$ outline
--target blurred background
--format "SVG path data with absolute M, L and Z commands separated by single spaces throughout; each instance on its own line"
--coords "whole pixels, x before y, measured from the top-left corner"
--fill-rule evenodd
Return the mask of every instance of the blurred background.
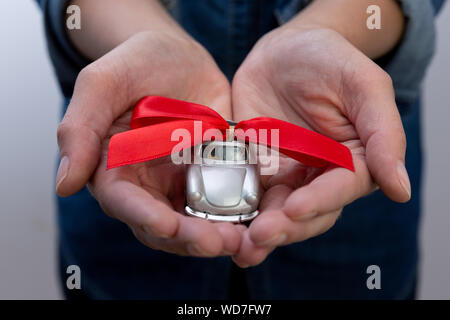
M 2 119 L 0 129 L 0 299 L 62 299 L 56 275 L 56 235 L 54 204 L 54 176 L 57 150 L 56 135 L 61 99 L 46 50 L 41 15 L 36 5 L 31 1 L 0 1 L 0 33 L 1 37 L 0 82 L 0 113 Z M 438 51 L 429 70 L 425 85 L 424 108 L 425 186 L 423 190 L 424 200 L 421 234 L 421 246 L 422 254 L 419 299 L 450 299 L 450 252 L 447 248 L 450 244 L 450 146 L 449 137 L 450 101 L 450 38 L 448 34 L 450 27 L 450 6 L 446 6 L 437 20 L 438 38 Z

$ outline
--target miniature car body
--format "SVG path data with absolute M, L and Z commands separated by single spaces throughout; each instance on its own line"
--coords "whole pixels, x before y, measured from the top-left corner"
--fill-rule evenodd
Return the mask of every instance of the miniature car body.
M 214 221 L 242 222 L 250 220 L 258 215 L 258 207 L 261 195 L 257 165 L 251 163 L 255 152 L 248 144 L 234 140 L 232 141 L 215 141 L 205 142 L 194 147 L 194 158 L 199 159 L 199 163 L 187 164 L 186 181 L 186 200 L 187 204 L 185 208 L 186 214 Z

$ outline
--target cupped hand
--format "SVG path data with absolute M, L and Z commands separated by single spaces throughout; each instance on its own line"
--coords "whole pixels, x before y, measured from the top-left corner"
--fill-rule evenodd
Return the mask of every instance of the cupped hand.
M 280 27 L 265 36 L 260 40 L 239 69 L 233 81 L 232 90 L 233 115 L 236 121 L 259 116 L 268 116 L 288 121 L 330 137 L 348 146 L 352 152 L 355 172 L 332 166 L 321 169 L 312 168 L 287 158 L 281 158 L 278 173 L 273 176 L 263 176 L 262 181 L 265 191 L 260 207 L 261 213 L 244 233 L 239 253 L 232 258 L 241 267 L 256 265 L 263 261 L 274 248 L 307 239 L 319 235 L 333 226 L 344 206 L 380 187 L 385 194 L 394 201 L 404 202 L 410 199 L 410 183 L 404 164 L 406 144 L 405 135 L 397 108 L 391 79 L 383 70 L 335 31 L 311 27 L 299 28 Z
M 211 57 L 200 45 L 188 37 L 165 33 L 148 31 L 137 34 L 82 70 L 77 79 L 73 97 L 66 113 L 58 129 L 58 140 L 61 156 L 61 162 L 57 177 L 57 192 L 61 197 L 74 194 L 89 182 L 89 189 L 108 215 L 127 224 L 141 242 L 152 248 L 183 255 L 210 256 L 235 253 L 239 247 L 241 239 L 240 227 L 226 223 L 216 224 L 182 215 L 184 204 L 184 167 L 175 165 L 166 159 L 106 170 L 107 150 L 110 137 L 116 133 L 128 130 L 132 109 L 139 99 L 147 95 L 159 95 L 213 106 L 224 118 L 231 119 L 230 85 Z

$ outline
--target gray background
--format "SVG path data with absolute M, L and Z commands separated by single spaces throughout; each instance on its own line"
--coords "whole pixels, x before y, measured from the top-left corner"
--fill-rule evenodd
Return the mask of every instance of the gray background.
M 56 236 L 54 206 L 54 169 L 56 165 L 56 143 L 55 134 L 59 113 L 60 96 L 46 52 L 40 14 L 37 7 L 29 1 L 0 1 L 0 28 L 2 57 L 0 61 L 0 113 L 2 121 L 0 127 L 0 200 L 0 299 L 54 299 L 61 298 L 56 276 Z M 450 6 L 446 6 L 438 20 L 438 52 L 429 71 L 425 85 L 424 132 L 426 155 L 426 170 L 424 196 L 425 201 L 421 234 L 422 261 L 419 297 L 427 299 L 438 298 L 450 299 L 450 254 L 448 247 L 450 240 L 450 194 L 449 190 L 450 172 L 449 168 L 450 150 L 449 146 L 450 90 L 450 37 L 446 33 L 450 28 Z

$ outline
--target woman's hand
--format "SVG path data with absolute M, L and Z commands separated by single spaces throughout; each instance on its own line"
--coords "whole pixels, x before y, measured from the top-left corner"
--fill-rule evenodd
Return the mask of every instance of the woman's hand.
M 79 74 L 71 103 L 58 129 L 58 140 L 61 152 L 61 162 L 57 177 L 57 193 L 62 196 L 68 196 L 78 191 L 89 181 L 89 189 L 108 215 L 127 224 L 141 242 L 150 247 L 182 255 L 209 256 L 235 253 L 239 247 L 241 238 L 239 227 L 228 223 L 216 224 L 178 214 L 184 210 L 184 167 L 171 164 L 170 159 L 149 162 L 122 167 L 106 171 L 107 149 L 110 137 L 116 133 L 128 130 L 132 109 L 139 99 L 147 95 L 159 95 L 213 106 L 224 118 L 231 118 L 230 85 L 211 57 L 200 45 L 184 34 L 145 31 L 137 34 L 88 66 Z
M 291 159 L 281 158 L 279 172 L 272 177 L 263 177 L 265 192 L 260 207 L 261 213 L 244 233 L 240 250 L 233 260 L 242 267 L 259 264 L 275 247 L 301 241 L 319 235 L 333 226 L 344 206 L 376 189 L 378 185 L 388 197 L 395 201 L 404 202 L 410 199 L 410 185 L 404 162 L 406 144 L 404 131 L 394 98 L 394 92 L 391 79 L 385 72 L 337 32 L 327 28 L 305 27 L 300 28 L 287 25 L 264 36 L 257 44 L 238 71 L 233 81 L 232 100 L 234 118 L 238 121 L 258 116 L 268 116 L 288 121 L 323 134 L 348 146 L 353 154 L 355 172 L 331 166 L 321 169 L 307 167 Z

